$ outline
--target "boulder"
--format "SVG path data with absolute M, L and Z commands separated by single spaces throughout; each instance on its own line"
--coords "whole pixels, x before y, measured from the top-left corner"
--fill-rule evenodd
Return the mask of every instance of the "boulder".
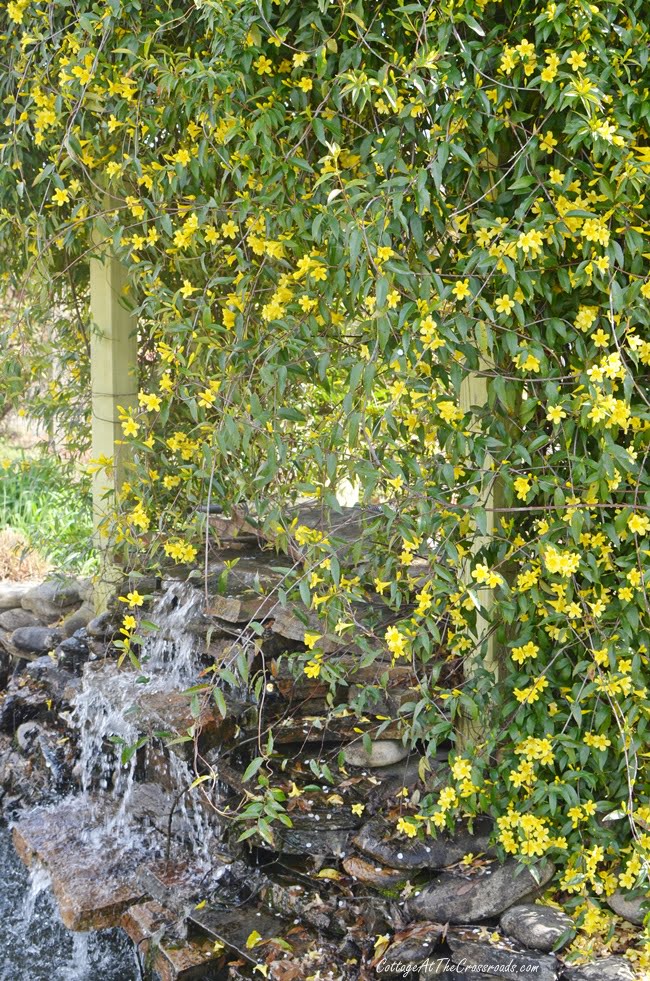
M 20 601 L 20 605 L 26 610 L 30 611 L 50 623 L 61 618 L 64 613 L 70 612 L 70 608 L 81 604 L 82 597 L 78 581 L 74 579 L 54 579 L 45 581 L 25 592 Z
M 637 926 L 642 926 L 646 912 L 650 907 L 650 898 L 645 894 L 635 896 L 617 890 L 614 894 L 607 899 L 608 904 L 613 911 L 627 921 Z
M 34 626 L 38 626 L 40 622 L 37 616 L 30 612 L 22 609 L 22 607 L 18 607 L 4 612 L 0 615 L 0 628 L 10 633 L 19 628 Z
M 34 588 L 34 583 L 19 583 L 8 582 L 4 583 L 0 583 L 0 611 L 10 610 L 20 606 L 23 598 L 28 592 Z
M 409 749 L 396 740 L 385 740 L 379 739 L 372 741 L 369 754 L 366 750 L 361 741 L 356 741 L 345 747 L 343 754 L 345 762 L 348 766 L 379 768 L 400 762 L 409 755 Z
M 461 825 L 454 835 L 442 834 L 438 837 L 407 838 L 397 834 L 394 822 L 389 822 L 380 815 L 365 823 L 354 839 L 353 844 L 360 850 L 380 864 L 399 869 L 442 869 L 458 862 L 468 853 L 476 854 L 487 851 L 492 826 L 488 819 L 476 820 L 475 833 L 470 834 L 466 827 Z
M 460 874 L 442 873 L 409 902 L 410 914 L 415 918 L 435 919 L 444 922 L 457 923 L 478 922 L 499 916 L 512 906 L 534 894 L 552 878 L 555 868 L 549 861 L 541 861 L 536 868 L 536 877 L 513 858 L 500 865 L 495 863 L 481 875 L 464 876 Z
M 21 627 L 13 631 L 11 638 L 11 643 L 23 655 L 30 655 L 39 656 L 52 650 L 59 644 L 63 637 L 60 631 L 41 626 L 33 626 L 31 627 Z
M 634 981 L 635 975 L 629 961 L 621 957 L 614 956 L 604 958 L 579 967 L 565 967 L 563 975 L 563 981 Z
M 572 919 L 566 914 L 551 907 L 534 904 L 523 904 L 512 907 L 503 914 L 500 925 L 504 933 L 518 941 L 526 947 L 548 953 L 555 949 L 560 939 L 564 937 L 560 950 L 575 936 L 575 927 Z

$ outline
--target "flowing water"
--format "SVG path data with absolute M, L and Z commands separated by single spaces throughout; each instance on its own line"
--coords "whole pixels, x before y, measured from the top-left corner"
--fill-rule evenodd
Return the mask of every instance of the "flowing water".
M 140 976 L 132 945 L 121 931 L 113 930 L 90 934 L 69 932 L 61 922 L 49 889 L 48 875 L 39 869 L 31 877 L 13 850 L 10 830 L 4 825 L 0 825 L 0 867 L 2 871 L 0 894 L 0 981 L 111 981 L 138 981 Z
M 61 803 L 78 814 L 88 814 L 79 830 L 79 841 L 102 854 L 108 846 L 132 857 L 135 865 L 152 854 L 150 832 L 135 823 L 130 809 L 137 793 L 135 752 L 125 761 L 121 758 L 125 747 L 133 746 L 142 735 L 134 708 L 142 693 L 177 693 L 194 683 L 199 669 L 194 636 L 186 626 L 200 614 L 204 600 L 197 590 L 178 583 L 171 585 L 156 602 L 150 616 L 158 628 L 147 640 L 140 655 L 142 675 L 131 669 L 119 670 L 113 661 L 86 664 L 81 693 L 77 696 L 72 721 L 78 732 L 80 755 L 79 772 L 80 794 Z M 31 879 L 12 849 L 9 830 L 0 827 L 0 864 L 4 881 L 0 894 L 0 981 L 129 981 L 140 977 L 131 944 L 119 930 L 88 934 L 67 932 L 58 918 L 45 871 L 37 870 Z M 169 799 L 175 801 L 174 814 L 185 848 L 196 857 L 209 859 L 209 839 L 216 831 L 204 812 L 186 792 L 195 777 L 189 763 L 170 752 L 168 776 L 172 786 Z M 49 805 L 46 811 L 57 810 L 57 803 Z M 156 851 L 160 857 L 160 834 Z

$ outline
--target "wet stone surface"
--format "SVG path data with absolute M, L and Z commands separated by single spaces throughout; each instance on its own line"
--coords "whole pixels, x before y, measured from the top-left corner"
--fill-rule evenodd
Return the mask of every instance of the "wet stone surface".
M 515 905 L 501 916 L 500 926 L 505 934 L 517 940 L 526 947 L 544 952 L 551 952 L 563 939 L 562 947 L 566 945 L 576 933 L 572 918 L 556 909 L 536 904 Z
M 476 821 L 474 834 L 470 834 L 466 828 L 460 826 L 455 836 L 443 835 L 437 838 L 402 838 L 395 835 L 394 825 L 381 816 L 377 816 L 363 826 L 353 840 L 355 847 L 379 863 L 398 869 L 442 869 L 458 862 L 468 853 L 479 854 L 487 851 L 491 826 L 489 821 Z
M 537 868 L 539 882 L 513 859 L 501 865 L 495 863 L 480 874 L 469 877 L 456 874 L 444 873 L 423 889 L 408 905 L 415 918 L 435 918 L 444 922 L 457 923 L 480 922 L 500 915 L 518 902 L 532 894 L 552 878 L 554 869 L 550 862 L 540 863 Z

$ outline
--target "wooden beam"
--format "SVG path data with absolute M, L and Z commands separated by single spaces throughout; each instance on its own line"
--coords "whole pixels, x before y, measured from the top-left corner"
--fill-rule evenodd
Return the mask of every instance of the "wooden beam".
M 125 478 L 125 465 L 129 452 L 128 445 L 120 445 L 124 438 L 119 421 L 118 405 L 126 409 L 137 404 L 138 381 L 137 374 L 137 320 L 124 304 L 128 280 L 124 268 L 118 260 L 105 252 L 90 259 L 91 363 L 92 416 L 92 452 L 94 460 L 106 458 L 113 460 L 113 466 L 97 468 L 93 480 L 93 502 L 95 537 L 100 556 L 100 571 L 95 596 L 96 612 L 102 612 L 120 574 L 115 562 L 110 534 L 110 519 L 115 510 L 119 490 Z
M 499 660 L 495 636 L 491 628 L 490 615 L 494 605 L 494 590 L 477 584 L 470 574 L 476 554 L 493 539 L 495 528 L 495 504 L 496 494 L 495 479 L 491 472 L 491 457 L 485 457 L 482 491 L 477 506 L 485 508 L 486 522 L 485 533 L 476 533 L 465 562 L 463 576 L 466 586 L 475 592 L 481 608 L 477 610 L 475 651 L 466 657 L 464 675 L 469 688 L 479 667 L 493 674 L 495 686 L 499 677 Z M 487 378 L 483 375 L 473 372 L 462 379 L 460 393 L 460 407 L 463 412 L 473 414 L 476 418 L 476 409 L 483 409 L 488 403 Z M 489 726 L 490 718 L 471 719 L 466 712 L 462 712 L 457 727 L 457 740 L 461 751 L 478 744 L 485 739 Z M 491 368 L 486 359 L 481 358 L 480 368 Z

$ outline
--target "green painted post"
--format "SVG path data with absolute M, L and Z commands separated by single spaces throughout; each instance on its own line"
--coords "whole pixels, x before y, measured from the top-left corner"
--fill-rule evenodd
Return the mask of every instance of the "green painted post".
M 110 516 L 114 513 L 117 495 L 125 477 L 125 465 L 129 451 L 127 445 L 120 445 L 124 438 L 119 420 L 118 405 L 127 408 L 137 404 L 138 381 L 137 374 L 137 320 L 124 305 L 127 278 L 123 265 L 106 251 L 90 259 L 91 359 L 92 421 L 92 452 L 94 461 L 105 458 L 113 460 L 113 466 L 97 468 L 93 480 L 93 506 L 96 543 L 100 553 L 100 571 L 95 591 L 95 609 L 101 613 L 121 573 L 115 562 L 110 537 Z
M 491 457 L 486 456 L 484 467 L 484 481 L 480 504 L 486 511 L 486 534 L 476 534 L 465 564 L 464 579 L 466 585 L 474 590 L 481 606 L 477 612 L 476 647 L 475 652 L 467 656 L 464 667 L 465 678 L 470 688 L 478 665 L 494 675 L 496 685 L 499 674 L 499 661 L 495 637 L 491 630 L 489 616 L 494 604 L 494 589 L 479 586 L 472 578 L 471 571 L 475 554 L 492 539 L 495 529 L 495 480 L 490 478 Z M 472 372 L 461 382 L 460 397 L 460 407 L 463 412 L 472 414 L 476 421 L 476 410 L 484 407 L 488 401 L 487 378 L 483 375 Z M 489 724 L 489 719 L 471 719 L 466 713 L 462 713 L 457 726 L 457 738 L 461 751 L 484 740 Z M 487 369 L 491 366 L 481 357 L 480 369 Z

